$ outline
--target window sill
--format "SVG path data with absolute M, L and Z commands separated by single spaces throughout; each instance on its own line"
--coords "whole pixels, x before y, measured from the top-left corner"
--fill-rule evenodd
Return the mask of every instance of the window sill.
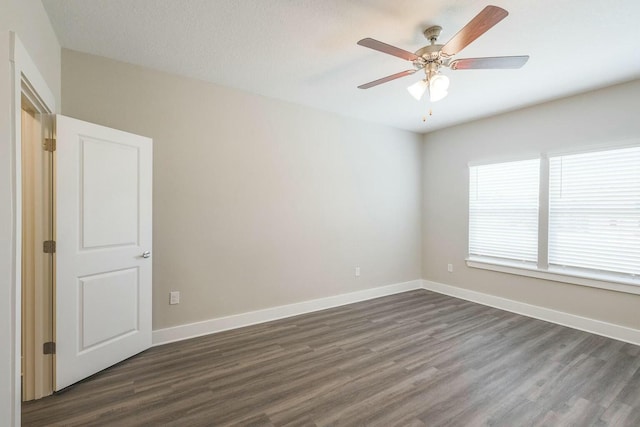
M 467 258 L 466 263 L 468 267 L 494 271 L 523 276 L 553 281 L 573 284 L 621 292 L 640 295 L 640 276 L 634 279 L 620 276 L 603 274 L 590 274 L 577 271 L 566 271 L 558 269 L 541 269 L 531 265 L 521 264 L 515 262 L 511 263 L 507 261 L 479 258 Z

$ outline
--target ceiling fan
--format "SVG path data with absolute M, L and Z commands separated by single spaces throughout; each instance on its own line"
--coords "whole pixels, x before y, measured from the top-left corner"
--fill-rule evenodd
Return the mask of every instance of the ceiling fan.
M 480 69 L 513 69 L 522 67 L 529 59 L 529 55 L 472 58 L 456 59 L 452 61 L 452 57 L 494 26 L 508 15 L 507 11 L 499 7 L 490 5 L 486 7 L 444 45 L 435 43 L 442 30 L 441 26 L 433 26 L 426 29 L 423 35 L 432 43 L 413 53 L 370 38 L 361 39 L 357 44 L 413 62 L 413 68 L 358 86 L 359 89 L 366 89 L 403 77 L 411 75 L 420 70 L 424 70 L 426 78 L 406 88 L 419 101 L 428 88 L 431 102 L 435 102 L 446 97 L 449 85 L 449 79 L 439 71 L 441 67 L 447 67 L 453 70 Z

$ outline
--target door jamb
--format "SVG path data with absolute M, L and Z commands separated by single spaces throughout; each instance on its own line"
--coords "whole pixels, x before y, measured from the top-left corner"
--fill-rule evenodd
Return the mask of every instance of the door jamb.
M 53 304 L 55 253 L 43 253 L 42 242 L 49 240 L 55 241 L 54 228 L 54 190 L 53 185 L 54 161 L 54 150 L 44 150 L 43 139 L 53 137 L 53 117 L 39 101 L 29 86 L 22 80 L 22 108 L 28 107 L 27 111 L 32 111 L 35 115 L 32 120 L 37 123 L 37 129 L 33 129 L 33 123 L 30 135 L 21 134 L 21 153 L 32 157 L 27 162 L 30 168 L 21 174 L 22 179 L 23 201 L 28 187 L 30 191 L 31 203 L 23 204 L 22 257 L 22 295 L 21 307 L 23 311 L 21 317 L 22 352 L 21 362 L 30 362 L 21 367 L 22 377 L 22 395 L 30 400 L 43 398 L 53 393 L 55 354 L 44 353 L 43 342 L 55 342 L 54 331 Z M 21 122 L 21 131 L 25 131 L 25 124 Z M 24 121 L 25 114 L 32 115 L 22 111 L 21 115 Z M 30 224 L 26 225 L 24 221 L 28 216 Z M 23 251 L 28 246 L 27 253 Z M 27 271 L 27 278 L 23 277 Z
M 21 169 L 22 162 L 21 153 L 21 99 L 24 84 L 36 99 L 45 113 L 54 114 L 56 110 L 55 98 L 28 52 L 14 32 L 9 32 L 9 61 L 11 65 L 11 83 L 12 93 L 10 110 L 11 114 L 12 163 L 10 180 L 13 184 L 11 189 L 13 213 L 11 250 L 13 263 L 12 270 L 12 323 L 13 329 L 11 333 L 12 339 L 10 345 L 13 351 L 10 378 L 10 385 L 13 389 L 10 398 L 11 413 L 9 418 L 14 426 L 20 426 L 21 404 L 20 379 L 21 323 L 21 284 L 22 242 L 21 236 L 22 224 L 22 192 Z

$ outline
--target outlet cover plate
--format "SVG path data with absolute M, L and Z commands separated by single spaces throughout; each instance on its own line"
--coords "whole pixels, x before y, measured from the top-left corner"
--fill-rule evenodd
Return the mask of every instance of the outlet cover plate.
M 171 291 L 170 294 L 170 300 L 169 304 L 172 305 L 179 304 L 180 302 L 180 292 L 178 291 Z

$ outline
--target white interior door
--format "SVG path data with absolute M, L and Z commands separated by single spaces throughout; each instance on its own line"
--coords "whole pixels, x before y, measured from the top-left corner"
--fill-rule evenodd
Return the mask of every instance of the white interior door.
M 152 266 L 150 255 L 152 244 L 152 139 L 57 115 L 56 120 L 57 145 L 56 150 L 56 284 L 56 356 L 55 389 L 59 390 L 146 349 L 151 345 Z

